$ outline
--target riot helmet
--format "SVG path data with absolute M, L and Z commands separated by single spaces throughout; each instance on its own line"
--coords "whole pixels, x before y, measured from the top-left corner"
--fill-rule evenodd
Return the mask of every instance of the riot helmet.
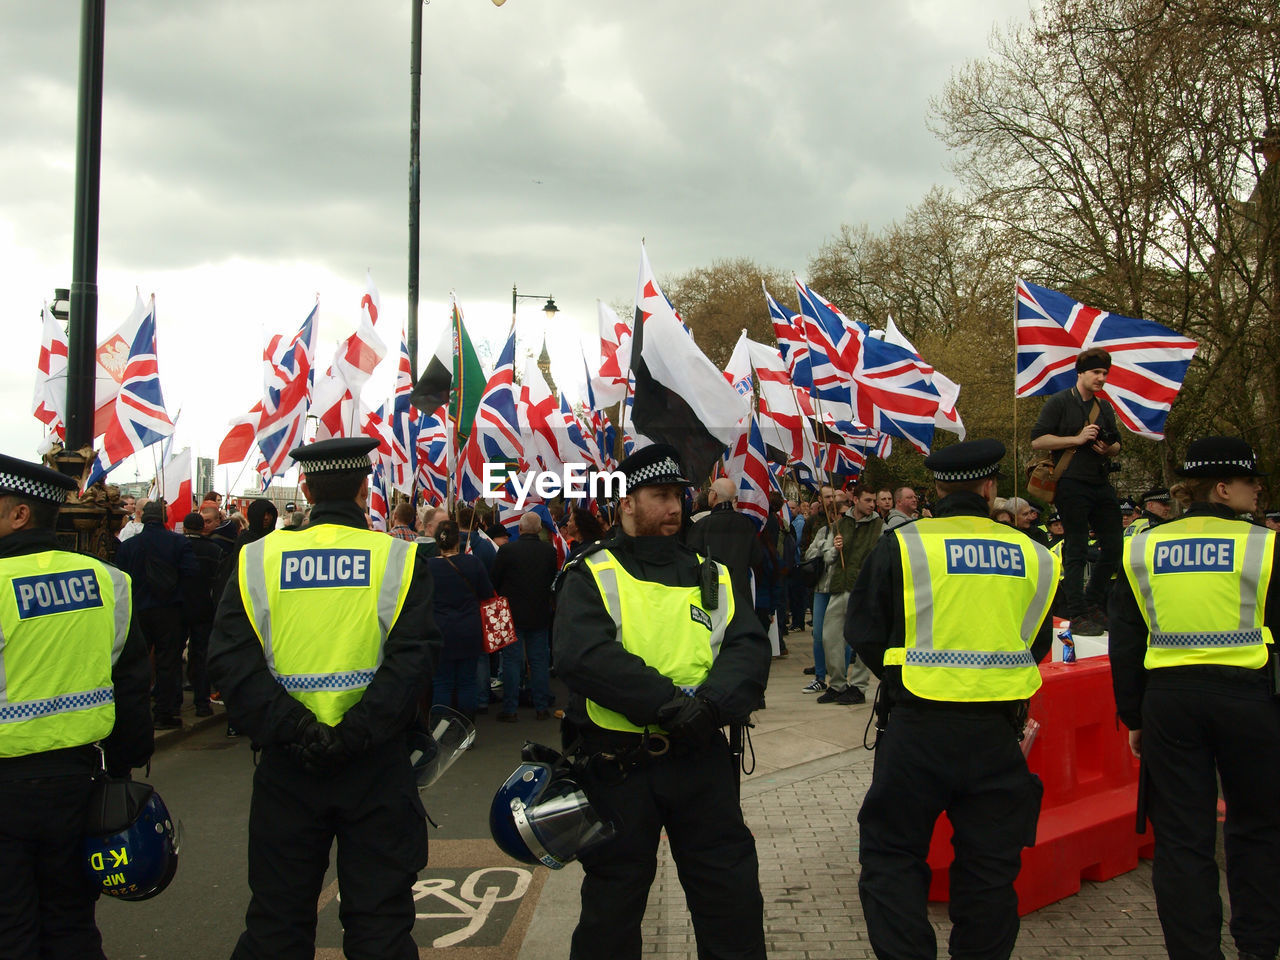
M 560 869 L 591 849 L 613 838 L 617 832 L 616 824 L 598 814 L 567 761 L 548 747 L 527 743 L 523 761 L 495 794 L 490 811 L 490 830 L 496 845 L 511 857 L 522 862 Z M 550 757 L 559 758 L 547 763 Z
M 168 887 L 176 872 L 181 841 L 181 825 L 173 819 L 160 796 L 148 783 L 121 780 L 102 780 L 95 789 L 84 847 L 86 870 L 92 883 L 102 894 L 125 901 L 140 901 L 152 898 Z
M 474 725 L 461 714 L 444 705 L 435 705 L 430 708 L 426 732 L 416 730 L 410 733 L 410 758 L 419 790 L 425 789 L 438 780 L 464 751 L 475 741 Z

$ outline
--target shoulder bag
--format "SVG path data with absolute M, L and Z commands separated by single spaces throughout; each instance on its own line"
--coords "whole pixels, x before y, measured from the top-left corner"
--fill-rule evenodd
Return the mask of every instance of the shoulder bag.
M 1055 499 L 1057 483 L 1073 457 L 1077 448 L 1071 448 L 1061 455 L 1056 465 L 1052 464 L 1052 451 L 1043 451 L 1043 456 L 1029 463 L 1027 469 L 1027 488 L 1028 494 L 1050 505 Z M 1087 422 L 1088 426 L 1094 424 L 1100 414 L 1100 405 L 1095 397 Z
M 518 638 L 512 618 L 508 601 L 506 597 L 496 594 L 488 600 L 480 600 L 473 584 L 456 566 L 450 557 L 445 557 L 446 562 L 457 571 L 475 597 L 479 607 L 483 643 L 486 653 L 492 654 L 516 642 Z

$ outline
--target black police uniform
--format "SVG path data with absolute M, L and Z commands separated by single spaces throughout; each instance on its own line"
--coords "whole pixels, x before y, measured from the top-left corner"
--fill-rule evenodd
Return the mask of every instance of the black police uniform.
M 673 735 L 670 753 L 642 760 L 621 779 L 600 765 L 588 788 L 593 805 L 615 815 L 622 828 L 617 837 L 583 856 L 582 910 L 569 953 L 575 960 L 640 958 L 642 946 L 640 928 L 656 866 L 656 851 L 662 829 L 666 830 L 694 926 L 700 958 L 764 958 L 763 911 L 754 838 L 743 820 L 738 795 L 736 759 L 718 732 L 702 747 L 685 744 Z M 566 569 L 559 588 L 553 638 L 558 675 L 571 690 L 563 732 L 566 746 L 580 739 L 587 754 L 634 752 L 641 736 L 602 729 L 587 719 L 585 697 L 622 714 L 638 725 L 657 723 L 659 710 L 680 694 L 671 681 L 621 646 L 614 622 L 586 565 L 578 561 Z M 697 694 L 713 703 L 722 723 L 746 719 L 759 702 L 767 680 L 771 650 L 748 597 L 735 593 L 735 611 L 714 664 Z M 631 577 L 672 586 L 697 586 L 702 569 L 697 554 L 670 536 L 629 536 L 620 529 L 603 544 Z M 658 444 L 639 451 L 619 466 L 626 475 L 672 449 Z
M 1147 813 L 1156 839 L 1152 878 L 1168 953 L 1172 960 L 1221 958 L 1222 910 L 1216 854 L 1218 784 L 1227 807 L 1223 833 L 1231 911 L 1230 931 L 1243 957 L 1274 958 L 1280 945 L 1280 700 L 1273 696 L 1270 671 L 1220 665 L 1179 666 L 1148 670 L 1144 666 L 1149 632 L 1127 576 L 1119 577 L 1110 607 L 1110 657 L 1118 718 L 1131 730 L 1140 730 Z M 1280 541 L 1278 537 L 1263 622 L 1275 634 L 1280 631 Z M 1161 522 L 1167 532 L 1186 519 L 1209 516 L 1235 521 L 1236 515 L 1224 505 L 1195 501 L 1182 517 Z
M 899 539 L 892 534 L 882 537 L 865 563 L 851 594 L 844 638 L 881 682 L 876 708 L 882 728 L 877 741 L 872 782 L 860 811 L 860 897 L 873 949 L 881 959 L 936 958 L 936 939 L 925 908 L 930 877 L 927 855 L 936 820 L 945 809 L 955 830 L 956 856 L 950 872 L 951 955 L 966 958 L 1008 958 L 1020 929 L 1013 883 L 1021 867 L 1021 848 L 1034 843 L 1042 790 L 1038 778 L 1030 774 L 1020 748 L 1022 701 L 946 702 L 917 698 L 902 685 L 902 667 L 884 665 L 887 648 L 905 646 L 903 579 Z M 990 464 L 992 474 L 1005 448 L 996 441 L 972 441 L 947 448 L 925 462 L 941 479 L 948 468 Z M 989 503 L 973 492 L 956 492 L 937 501 L 933 516 L 989 517 Z M 1037 663 L 1052 649 L 1051 618 L 1047 617 L 1030 647 Z M 981 609 L 973 610 L 975 644 L 983 633 Z
M 93 960 L 104 957 L 94 916 L 99 889 L 86 872 L 83 847 L 93 775 L 102 768 L 102 759 L 92 745 L 0 759 L 0 875 L 4 880 L 4 892 L 0 899 L 0 954 L 8 957 L 53 960 Z M 153 748 L 150 696 L 151 671 L 145 642 L 134 622 L 112 671 L 116 722 L 110 735 L 101 743 L 110 775 L 127 778 L 131 768 L 146 765 Z M 53 529 L 20 530 L 0 539 L 0 557 L 13 557 L 59 550 Z M 4 480 L 18 473 L 56 484 L 54 471 L 8 457 L 0 457 L 0 497 L 14 488 Z M 75 489 L 74 480 L 61 489 Z
M 344 762 L 327 772 L 311 772 L 296 755 L 299 732 L 314 716 L 280 684 L 267 668 L 262 647 L 241 599 L 238 570 L 222 596 L 210 641 L 209 673 L 222 692 L 231 723 L 263 750 L 255 772 L 249 823 L 249 881 L 253 896 L 246 914 L 246 927 L 232 956 L 241 960 L 312 960 L 319 898 L 334 838 L 338 843 L 337 865 L 345 955 L 356 960 L 405 960 L 419 956 L 411 934 L 415 919 L 412 883 L 428 860 L 425 815 L 410 766 L 406 734 L 417 718 L 419 697 L 429 686 L 433 659 L 441 639 L 432 617 L 432 586 L 426 558 L 418 554 L 406 599 L 383 647 L 383 660 L 360 700 L 347 711 L 337 729 Z M 336 524 L 367 530 L 364 513 L 353 501 L 316 503 L 309 525 Z M 306 448 L 290 456 L 305 464 Z

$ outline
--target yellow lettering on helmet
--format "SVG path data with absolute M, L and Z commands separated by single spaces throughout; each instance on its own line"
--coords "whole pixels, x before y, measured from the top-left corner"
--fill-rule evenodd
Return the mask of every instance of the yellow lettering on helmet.
M 128 848 L 121 848 L 118 850 L 109 850 L 112 860 L 112 869 L 124 865 L 128 865 Z
M 100 852 L 96 852 L 91 855 L 89 859 L 90 865 L 92 870 L 100 872 L 105 869 L 104 858 Z

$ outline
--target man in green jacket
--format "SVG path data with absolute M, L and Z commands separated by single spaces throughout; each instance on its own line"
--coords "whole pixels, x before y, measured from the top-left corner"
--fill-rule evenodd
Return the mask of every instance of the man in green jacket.
M 822 538 L 825 563 L 831 574 L 828 602 L 822 628 L 823 646 L 830 679 L 827 691 L 817 698 L 819 703 L 861 704 L 866 702 L 866 694 L 870 681 L 870 673 L 864 664 L 856 658 L 850 659 L 850 652 L 843 638 L 848 598 L 863 563 L 878 541 L 883 530 L 883 522 L 876 509 L 875 491 L 868 488 L 858 491 L 849 510 L 839 517 L 833 526 L 818 533 L 814 539 Z M 848 669 L 841 671 L 839 666 L 848 662 Z

